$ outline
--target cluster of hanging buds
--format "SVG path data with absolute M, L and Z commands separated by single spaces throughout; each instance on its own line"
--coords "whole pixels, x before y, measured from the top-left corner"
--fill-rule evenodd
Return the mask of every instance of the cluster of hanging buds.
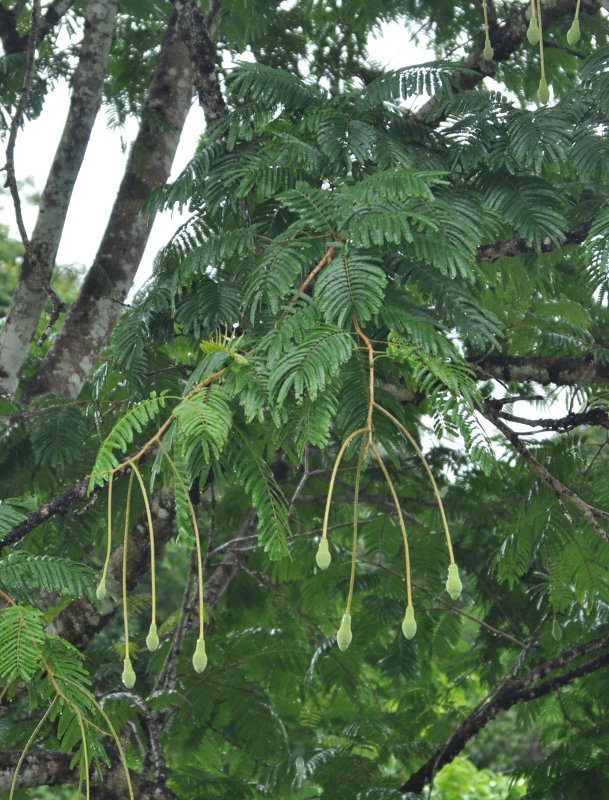
M 531 16 L 527 32 L 527 38 L 530 44 L 534 46 L 539 43 L 541 71 L 540 80 L 538 90 L 538 98 L 541 104 L 546 104 L 549 100 L 550 94 L 545 74 L 545 68 L 540 0 L 531 0 Z M 566 35 L 567 42 L 570 46 L 576 44 L 580 37 L 579 14 L 580 4 L 580 0 L 577 0 L 575 13 L 573 21 Z
M 461 594 L 462 586 L 457 565 L 455 561 L 446 517 L 437 485 L 427 462 L 417 443 L 401 423 L 391 414 L 376 403 L 371 395 L 370 411 L 368 425 L 351 433 L 342 444 L 334 464 L 329 484 L 321 538 L 316 555 L 316 563 L 321 570 L 327 569 L 331 562 L 327 533 L 330 507 L 334 485 L 340 462 L 349 443 L 358 435 L 363 435 L 355 478 L 352 551 L 350 581 L 346 607 L 336 637 L 337 645 L 341 651 L 347 650 L 352 640 L 351 621 L 351 605 L 353 594 L 356 561 L 359 487 L 362 464 L 370 448 L 383 473 L 397 511 L 404 544 L 406 588 L 406 606 L 405 615 L 401 626 L 404 637 L 411 640 L 415 635 L 417 628 L 412 597 L 409 550 L 406 529 L 398 497 L 393 483 L 380 454 L 372 439 L 371 412 L 373 407 L 388 417 L 398 428 L 413 447 L 423 464 L 429 476 L 436 498 L 444 526 L 449 554 L 449 564 L 446 589 L 451 599 L 456 600 Z
M 156 617 L 155 545 L 151 510 L 143 479 L 135 461 L 132 460 L 127 494 L 123 541 L 122 596 L 125 643 L 125 653 L 123 663 L 122 681 L 126 688 L 132 689 L 136 680 L 136 675 L 131 662 L 127 597 L 127 566 L 129 519 L 133 478 L 135 474 L 141 490 L 149 529 L 151 578 L 151 622 L 145 642 L 149 651 L 153 652 L 159 648 L 159 639 Z M 204 635 L 204 614 L 202 560 L 197 520 L 188 492 L 176 467 L 163 445 L 159 442 L 160 447 L 173 470 L 176 480 L 180 483 L 183 494 L 188 506 L 194 533 L 197 558 L 199 604 L 199 634 L 192 659 L 193 668 L 198 673 L 204 672 L 207 662 Z M 107 542 L 106 555 L 101 577 L 96 592 L 97 599 L 103 600 L 107 594 L 106 581 L 111 551 L 112 538 L 111 529 L 112 493 L 113 472 L 108 478 Z

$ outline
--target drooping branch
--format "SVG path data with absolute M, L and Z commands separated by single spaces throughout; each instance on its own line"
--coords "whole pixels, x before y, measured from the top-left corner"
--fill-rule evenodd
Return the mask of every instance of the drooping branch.
M 210 27 L 213 22 L 212 10 L 204 17 L 197 0 L 172 0 L 178 15 L 178 26 L 183 40 L 188 50 L 194 70 L 194 80 L 200 104 L 204 112 L 208 127 L 226 115 L 227 110 L 220 86 L 216 69 L 216 48 L 211 36 Z M 215 4 L 216 12 L 219 6 Z
M 18 282 L 13 294 L 7 317 L 0 333 L 0 391 L 13 396 L 17 388 L 18 379 L 39 321 L 47 294 L 45 287 L 50 281 L 73 189 L 87 147 L 94 122 L 100 106 L 117 5 L 117 0 L 90 0 L 87 6 L 84 35 L 80 51 L 80 57 L 72 82 L 72 96 L 67 119 L 40 202 L 38 218 L 22 265 Z
M 580 512 L 592 530 L 604 540 L 609 543 L 609 534 L 598 524 L 597 519 L 609 521 L 609 512 L 591 505 L 553 476 L 535 457 L 517 434 L 506 425 L 499 417 L 496 409 L 490 401 L 485 404 L 484 415 L 490 421 L 501 431 L 523 459 L 546 485 L 556 494 L 558 498 L 571 504 Z
M 22 789 L 39 786 L 55 786 L 77 784 L 79 780 L 79 769 L 70 769 L 71 755 L 59 751 L 49 750 L 31 750 L 25 755 L 20 771 L 16 787 Z M 90 777 L 91 785 L 91 797 L 115 798 L 118 800 L 129 796 L 124 773 L 118 758 L 112 760 L 110 768 L 100 763 L 101 770 L 92 769 Z M 153 782 L 142 774 L 130 769 L 130 776 L 134 800 L 176 800 L 176 795 L 162 782 Z M 21 755 L 21 750 L 0 751 L 0 792 L 6 792 L 10 790 L 15 768 Z
M 171 20 L 159 53 L 143 110 L 140 128 L 132 147 L 118 194 L 104 235 L 95 259 L 82 285 L 77 298 L 52 345 L 35 375 L 22 394 L 21 401 L 27 401 L 38 393 L 49 392 L 76 397 L 93 369 L 122 311 L 122 305 L 132 285 L 150 234 L 151 223 L 141 213 L 144 202 L 152 190 L 167 181 L 192 97 L 192 71 L 187 52 Z
M 606 652 L 607 638 L 603 637 L 572 648 L 553 659 L 543 662 L 534 669 L 520 677 L 505 683 L 484 703 L 480 705 L 457 726 L 449 738 L 399 789 L 403 792 L 419 793 L 434 777 L 441 768 L 452 761 L 464 748 L 468 741 L 472 738 L 500 712 L 506 710 L 519 703 L 528 701 L 548 694 L 571 683 L 578 678 L 609 665 L 609 652 Z M 598 650 L 606 650 L 593 658 L 545 681 L 540 680 L 546 675 L 571 664 L 582 656 Z

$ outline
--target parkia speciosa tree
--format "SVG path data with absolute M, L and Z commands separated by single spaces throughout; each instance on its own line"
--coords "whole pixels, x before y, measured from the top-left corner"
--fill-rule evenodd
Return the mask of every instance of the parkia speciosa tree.
M 294 3 L 176 0 L 0 0 L 0 78 L 6 185 L 19 233 L 0 228 L 0 559 L 0 793 L 11 798 L 35 786 L 37 795 L 115 798 L 409 798 L 602 798 L 608 785 L 609 495 L 607 472 L 609 353 L 609 50 L 608 0 L 447 4 L 390 0 Z M 136 116 L 140 123 L 99 251 L 75 292 L 54 264 L 76 177 L 101 105 L 114 125 Z M 57 80 L 71 85 L 70 107 L 32 231 L 24 224 L 15 148 L 21 129 L 39 114 Z M 392 20 L 402 25 L 404 41 L 426 41 L 437 60 L 389 71 L 367 59 L 369 37 Z M 156 212 L 180 209 L 189 219 L 158 254 L 144 289 L 129 297 Z M 170 168 L 192 102 L 200 104 L 207 124 L 185 170 L 169 182 Z

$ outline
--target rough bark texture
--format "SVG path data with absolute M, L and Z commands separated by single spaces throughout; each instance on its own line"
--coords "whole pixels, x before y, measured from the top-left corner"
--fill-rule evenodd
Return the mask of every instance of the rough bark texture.
M 535 244 L 520 237 L 513 238 L 494 244 L 485 244 L 477 248 L 476 257 L 478 261 L 486 260 L 492 262 L 501 257 L 512 257 L 521 254 L 535 251 Z M 564 233 L 562 245 L 579 244 L 584 242 L 593 224 L 593 219 L 578 224 Z M 547 237 L 541 237 L 541 252 L 549 252 L 556 249 L 557 245 Z
M 531 381 L 544 385 L 552 384 L 577 386 L 585 383 L 598 384 L 609 384 L 609 367 L 601 363 L 583 358 L 513 356 L 497 354 L 472 361 L 471 365 L 475 370 L 479 379 L 493 378 L 504 382 L 526 382 Z
M 22 789 L 39 786 L 55 786 L 78 783 L 80 771 L 70 769 L 71 756 L 60 751 L 44 750 L 30 750 L 24 757 L 16 787 Z M 94 769 L 91 772 L 91 800 L 122 800 L 129 797 L 125 774 L 117 757 L 108 768 L 102 765 L 101 774 Z M 156 783 L 130 769 L 130 778 L 135 800 L 176 800 L 176 795 L 162 783 Z M 15 768 L 21 755 L 20 750 L 0 751 L 0 792 L 5 792 L 10 790 Z
M 36 374 L 23 392 L 21 399 L 25 402 L 38 393 L 51 392 L 76 397 L 92 371 L 115 325 L 128 292 L 131 287 L 149 237 L 151 222 L 147 222 L 140 211 L 151 190 L 167 181 L 192 97 L 193 78 L 188 53 L 171 23 L 158 57 L 143 113 L 142 123 L 131 150 L 125 173 L 103 238 L 95 260 L 85 279 L 74 304 Z
M 0 5 L 0 38 L 6 55 L 25 51 L 28 39 L 28 33 L 21 35 L 17 29 L 16 16 L 13 9 L 8 9 Z M 47 8 L 40 25 L 39 32 L 39 40 L 45 37 L 74 3 L 74 0 L 55 0 Z
M 609 653 L 605 652 L 553 678 L 537 683 L 542 678 L 549 673 L 566 666 L 587 653 L 606 648 L 607 638 L 591 641 L 567 651 L 555 658 L 542 663 L 537 667 L 519 678 L 507 682 L 486 702 L 480 705 L 459 724 L 445 744 L 418 770 L 399 788 L 403 792 L 420 793 L 433 779 L 434 775 L 445 765 L 451 762 L 463 749 L 469 740 L 474 736 L 501 711 L 506 710 L 520 702 L 525 702 L 542 696 L 567 685 L 582 676 L 609 665 Z
M 101 104 L 102 92 L 118 0 L 90 0 L 86 11 L 85 28 L 78 66 L 74 74 L 72 98 L 66 123 L 39 205 L 39 215 L 23 263 L 4 326 L 0 332 L 0 391 L 13 395 L 45 302 L 46 294 L 43 284 L 50 280 L 73 189 L 88 143 L 92 127 Z
M 207 125 L 212 125 L 228 113 L 220 87 L 216 70 L 216 49 L 211 37 L 209 27 L 213 19 L 210 12 L 209 19 L 204 17 L 196 0 L 173 0 L 178 16 L 178 26 L 183 40 L 188 50 L 194 70 L 194 79 L 200 104 L 204 112 Z

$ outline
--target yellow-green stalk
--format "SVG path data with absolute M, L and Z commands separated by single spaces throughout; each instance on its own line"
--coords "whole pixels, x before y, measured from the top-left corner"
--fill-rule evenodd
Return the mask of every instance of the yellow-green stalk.
M 125 519 L 123 541 L 122 582 L 122 594 L 125 640 L 125 649 L 124 666 L 122 676 L 122 680 L 125 686 L 130 689 L 134 686 L 136 677 L 131 662 L 129 652 L 129 637 L 128 618 L 127 595 L 127 556 L 129 524 L 129 514 L 134 471 L 132 469 L 129 479 L 126 503 Z
M 567 43 L 570 45 L 574 45 L 578 41 L 580 37 L 579 17 L 580 0 L 577 0 L 575 15 L 571 26 L 568 31 L 566 35 Z
M 350 643 L 352 638 L 350 624 L 351 618 L 350 614 L 354 588 L 354 582 L 356 566 L 357 548 L 358 517 L 359 509 L 359 491 L 361 472 L 361 468 L 365 450 L 367 443 L 362 442 L 356 471 L 354 497 L 353 512 L 353 526 L 350 580 L 345 615 L 343 616 L 337 637 L 337 644 L 342 651 L 346 650 Z
M 106 577 L 111 553 L 112 535 L 112 524 L 111 520 L 112 504 L 112 495 L 113 475 L 111 472 L 108 484 L 107 513 L 107 546 L 105 559 L 101 577 L 96 591 L 96 595 L 99 600 L 103 600 L 106 595 Z
M 198 601 L 199 633 L 194 653 L 192 659 L 193 667 L 197 673 L 203 672 L 207 664 L 207 657 L 205 649 L 204 632 L 204 591 L 202 558 L 198 525 L 195 512 L 187 489 L 177 467 L 164 446 L 159 439 L 159 445 L 173 470 L 175 476 L 179 482 L 188 506 L 194 533 L 197 559 L 198 594 Z
M 493 49 L 490 42 L 488 21 L 487 6 L 486 0 L 483 0 L 483 8 L 485 31 L 485 43 L 483 51 L 484 58 L 488 60 L 492 60 L 494 53 Z
M 456 566 L 448 524 L 444 508 L 437 485 L 428 463 L 418 445 L 412 436 L 397 418 L 381 406 L 375 403 L 375 407 L 393 422 L 403 434 L 412 446 L 423 464 L 431 483 L 438 505 L 445 533 L 449 558 L 449 578 L 455 575 L 461 584 L 458 575 L 458 570 Z M 456 584 L 453 577 L 450 583 L 456 588 Z
M 328 549 L 327 532 L 329 517 L 329 513 L 334 484 L 336 479 L 337 471 L 345 451 L 350 441 L 356 436 L 369 430 L 368 428 L 360 428 L 350 434 L 343 443 L 340 449 L 334 464 L 329 484 L 323 523 L 322 534 L 316 557 L 316 561 L 320 569 L 325 569 L 330 565 L 331 557 Z
M 414 610 L 412 602 L 411 577 L 411 572 L 408 541 L 406 529 L 398 497 L 393 483 L 382 459 L 376 447 L 372 442 L 371 447 L 384 475 L 390 491 L 397 512 L 403 539 L 405 559 L 405 576 L 406 584 L 407 604 L 405 616 L 402 626 L 402 630 L 406 638 L 413 638 L 416 632 L 416 623 L 414 617 Z
M 527 32 L 527 37 L 528 41 L 532 46 L 537 45 L 540 39 L 540 32 L 537 20 L 535 0 L 531 0 L 531 17 Z
M 137 478 L 139 483 L 143 498 L 149 531 L 150 553 L 151 577 L 151 622 L 148 634 L 146 638 L 146 644 L 149 650 L 153 651 L 157 649 L 159 644 L 159 640 L 156 622 L 156 587 L 155 564 L 155 547 L 153 525 L 151 511 L 147 494 L 141 474 L 135 463 L 131 463 L 131 467 Z
M 541 104 L 547 104 L 549 100 L 550 95 L 545 73 L 545 67 L 543 43 L 543 34 L 541 12 L 540 0 L 537 0 L 537 12 L 539 28 L 539 41 L 540 53 L 541 75 L 537 94 Z

